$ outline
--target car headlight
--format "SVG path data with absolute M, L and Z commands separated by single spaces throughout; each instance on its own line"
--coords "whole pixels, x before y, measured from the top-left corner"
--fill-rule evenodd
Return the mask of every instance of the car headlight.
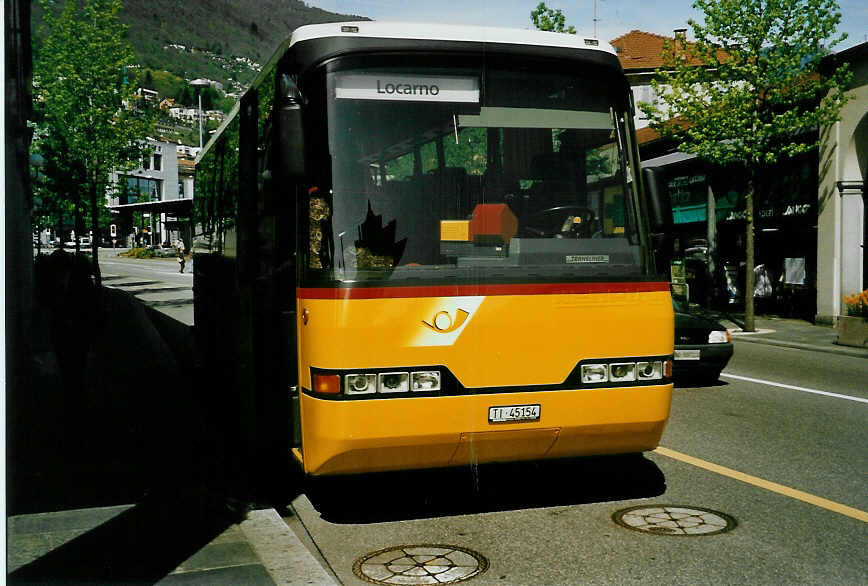
M 712 344 L 717 343 L 728 343 L 731 339 L 730 334 L 728 330 L 721 331 L 710 331 L 708 339 L 708 343 Z

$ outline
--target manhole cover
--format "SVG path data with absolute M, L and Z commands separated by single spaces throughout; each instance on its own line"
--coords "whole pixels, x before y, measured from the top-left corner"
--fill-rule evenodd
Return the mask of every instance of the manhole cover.
M 365 581 L 377 584 L 402 585 L 429 584 L 451 584 L 464 581 L 482 574 L 488 569 L 488 561 L 480 554 L 471 550 L 450 545 L 431 545 L 425 544 L 393 547 L 370 553 L 356 560 L 353 567 L 354 574 Z
M 729 515 L 708 509 L 691 506 L 673 506 L 669 505 L 649 506 L 643 505 L 620 510 L 613 514 L 613 520 L 618 524 L 626 528 L 642 532 L 660 535 L 667 535 L 690 536 L 719 534 L 733 529 L 737 524 L 735 519 Z

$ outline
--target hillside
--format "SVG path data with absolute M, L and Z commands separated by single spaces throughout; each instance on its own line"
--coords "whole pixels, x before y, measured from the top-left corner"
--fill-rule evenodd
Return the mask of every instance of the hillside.
M 239 88 L 232 82 L 248 83 L 255 76 L 258 65 L 267 60 L 278 46 L 300 25 L 365 19 L 361 17 L 328 12 L 308 5 L 298 0 L 190 0 L 185 2 L 176 0 L 125 0 L 121 20 L 129 26 L 128 38 L 143 69 L 166 70 L 188 80 L 203 77 L 220 81 L 228 91 Z M 33 3 L 34 50 L 38 52 L 41 26 L 41 11 L 37 2 Z

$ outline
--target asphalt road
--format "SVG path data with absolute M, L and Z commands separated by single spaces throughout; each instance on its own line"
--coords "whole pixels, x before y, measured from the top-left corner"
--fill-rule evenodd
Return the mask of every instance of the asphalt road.
M 188 325 L 193 325 L 193 261 L 187 260 L 184 273 L 179 273 L 179 264 L 175 258 L 135 259 L 117 256 L 117 252 L 109 249 L 100 249 L 100 268 L 104 285 L 129 292 L 146 304 L 156 308 L 177 320 Z
M 315 486 L 293 502 L 294 511 L 326 563 L 343 584 L 366 584 L 353 573 L 354 563 L 366 554 L 394 546 L 444 544 L 474 550 L 489 560 L 488 570 L 469 581 L 474 584 L 849 584 L 868 584 L 868 499 L 864 480 L 868 467 L 868 365 L 860 358 L 736 342 L 735 355 L 718 385 L 675 389 L 671 418 L 660 449 L 641 458 L 481 467 L 474 471 L 435 471 L 371 476 Z M 730 531 L 712 535 L 682 536 L 642 533 L 615 524 L 611 516 L 620 509 L 637 506 L 677 505 L 706 508 L 731 516 L 737 524 Z
M 868 469 L 868 364 L 863 358 L 735 341 L 734 357 L 716 386 L 675 388 L 670 421 L 658 451 L 639 457 L 521 464 L 375 475 L 311 485 L 291 506 L 296 516 L 285 519 L 343 584 L 367 584 L 352 572 L 361 557 L 393 546 L 446 545 L 477 551 L 490 565 L 467 583 L 508 585 L 565 584 L 868 584 L 868 496 L 865 480 Z M 179 275 L 175 260 L 134 260 L 106 257 L 101 262 L 107 285 L 121 288 L 185 322 L 192 323 L 192 271 Z M 736 524 L 730 531 L 713 535 L 679 536 L 634 532 L 613 522 L 616 511 L 640 505 L 648 507 L 671 505 L 706 508 L 731 516 Z

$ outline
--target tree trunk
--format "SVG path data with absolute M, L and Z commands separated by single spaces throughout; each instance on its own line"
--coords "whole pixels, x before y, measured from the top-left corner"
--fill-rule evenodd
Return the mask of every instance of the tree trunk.
M 75 238 L 73 239 L 74 243 L 74 251 L 77 256 L 80 252 L 80 240 L 83 229 L 83 221 L 81 207 L 81 200 L 79 191 L 75 188 L 75 196 L 73 209 L 74 215 L 74 226 Z
M 99 218 L 97 198 L 97 182 L 95 178 L 91 180 L 90 191 L 91 219 L 91 241 L 93 265 L 93 271 L 95 282 L 95 286 L 99 289 L 101 285 L 101 274 L 98 261 L 99 241 L 100 234 L 99 231 Z M 99 172 L 96 170 L 95 175 Z
M 63 244 L 62 236 L 64 215 L 62 206 L 58 206 L 58 222 L 55 228 L 55 232 L 54 237 L 59 239 L 58 245 L 61 249 Z
M 706 275 L 707 279 L 706 296 L 705 302 L 707 308 L 711 308 L 714 304 L 717 291 L 716 268 L 717 233 L 716 226 L 716 201 L 714 193 L 709 181 L 707 189 L 707 221 L 706 228 L 707 234 Z
M 755 262 L 754 239 L 754 209 L 755 181 L 756 173 L 752 169 L 745 199 L 745 237 L 746 259 L 746 275 L 744 296 L 745 310 L 745 316 L 744 331 L 751 332 L 755 331 L 754 310 L 754 288 L 755 284 L 754 267 Z

